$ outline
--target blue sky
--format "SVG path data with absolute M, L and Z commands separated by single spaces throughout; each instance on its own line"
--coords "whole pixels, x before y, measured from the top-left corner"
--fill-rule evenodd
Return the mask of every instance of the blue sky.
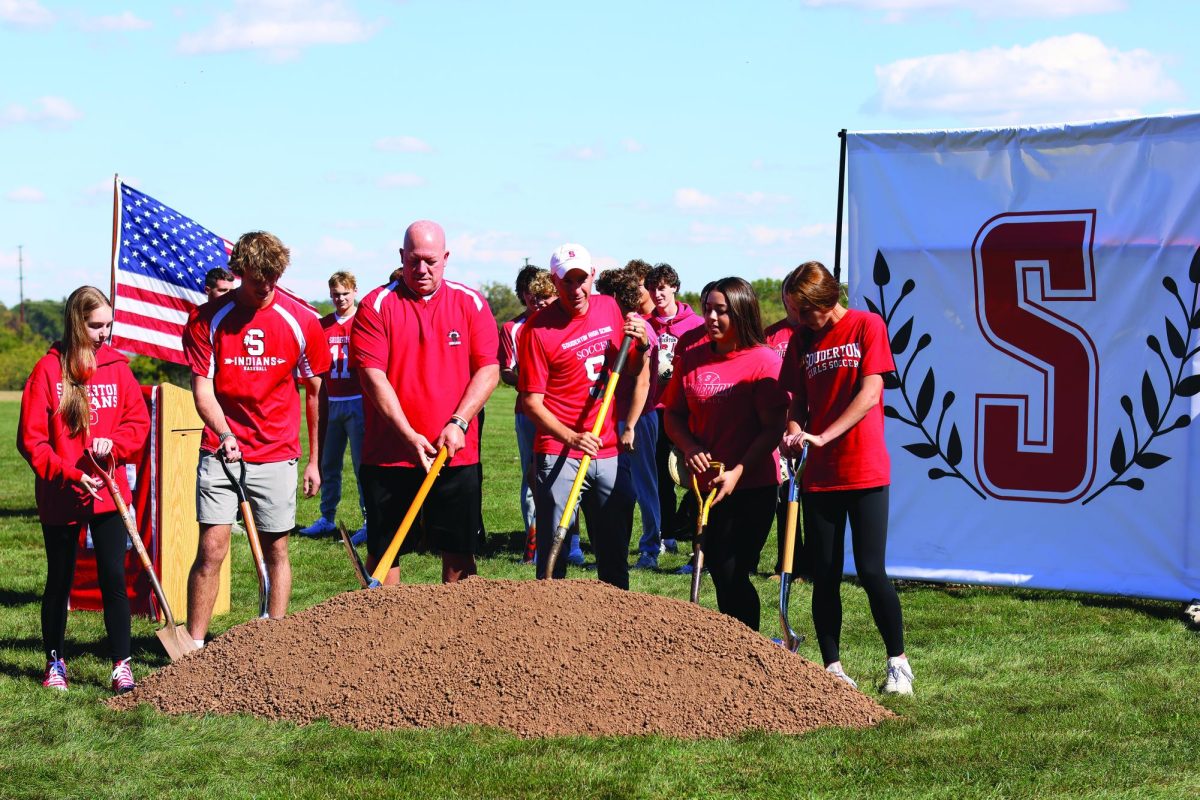
M 447 230 L 451 255 L 447 275 L 472 285 L 511 279 L 526 257 L 543 266 L 559 242 L 582 242 L 603 267 L 635 258 L 674 264 L 688 289 L 725 275 L 778 277 L 805 259 L 833 260 L 839 130 L 933 129 L 1046 123 L 1176 112 L 1200 108 L 1200 60 L 1194 40 L 1200 14 L 1195 3 L 1128 0 L 806 0 L 746 2 L 482 2 L 478 0 L 235 0 L 57 3 L 46 0 L 0 0 L 0 303 L 17 303 L 17 246 L 23 244 L 26 298 L 61 298 L 80 283 L 108 286 L 113 173 L 230 240 L 251 229 L 270 229 L 293 249 L 285 284 L 311 298 L 326 296 L 325 279 L 338 268 L 354 271 L 362 288 L 378 284 L 396 265 L 404 227 L 416 218 L 436 218 Z

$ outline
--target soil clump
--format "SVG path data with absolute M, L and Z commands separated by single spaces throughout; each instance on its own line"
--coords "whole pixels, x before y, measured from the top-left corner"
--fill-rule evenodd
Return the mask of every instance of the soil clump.
M 571 735 L 661 735 L 684 738 L 720 738 L 755 730 L 800 734 L 821 727 L 868 727 L 895 715 L 804 658 L 790 653 L 728 616 L 678 600 L 619 590 L 597 581 L 491 581 L 476 577 L 451 585 L 400 585 L 345 593 L 282 620 L 255 620 L 231 629 L 202 649 L 141 680 L 134 692 L 108 701 L 117 710 L 148 703 L 169 714 L 241 713 L 302 724 L 320 720 L 365 730 L 475 725 L 499 727 L 525 738 Z

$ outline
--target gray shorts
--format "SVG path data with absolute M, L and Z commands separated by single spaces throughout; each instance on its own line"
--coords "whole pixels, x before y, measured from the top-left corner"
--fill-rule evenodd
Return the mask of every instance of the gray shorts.
M 246 494 L 251 506 L 256 527 L 260 532 L 277 533 L 291 532 L 295 528 L 298 458 L 282 462 L 260 463 L 246 463 Z M 230 524 L 234 522 L 238 508 L 238 497 L 216 456 L 201 450 L 197 471 L 196 494 L 197 522 L 202 525 Z M 228 465 L 236 480 L 240 471 L 240 464 L 232 463 Z

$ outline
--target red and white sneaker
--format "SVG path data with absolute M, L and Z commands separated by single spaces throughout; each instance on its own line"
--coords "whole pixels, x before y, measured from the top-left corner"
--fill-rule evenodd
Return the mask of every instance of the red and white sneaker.
M 47 662 L 47 666 L 43 682 L 44 687 L 56 689 L 64 692 L 68 690 L 67 671 L 65 661 L 57 657 L 56 651 L 51 651 L 51 660 Z
M 127 693 L 133 690 L 136 686 L 130 665 L 130 658 L 114 663 L 114 668 L 111 675 L 111 683 L 114 694 L 119 695 Z

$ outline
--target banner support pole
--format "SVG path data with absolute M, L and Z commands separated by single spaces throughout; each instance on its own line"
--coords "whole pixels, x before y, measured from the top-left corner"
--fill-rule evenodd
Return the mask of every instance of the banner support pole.
M 114 174 L 113 193 L 113 217 L 112 240 L 110 259 L 111 266 L 110 275 L 110 292 L 109 299 L 115 314 L 116 296 L 116 288 L 117 250 L 119 226 L 119 190 L 120 182 L 118 174 Z
M 847 145 L 847 129 L 842 128 L 838 134 L 840 141 L 840 153 L 838 191 L 836 221 L 835 246 L 833 273 L 835 280 L 841 284 L 841 251 L 843 224 L 843 212 L 845 185 Z

